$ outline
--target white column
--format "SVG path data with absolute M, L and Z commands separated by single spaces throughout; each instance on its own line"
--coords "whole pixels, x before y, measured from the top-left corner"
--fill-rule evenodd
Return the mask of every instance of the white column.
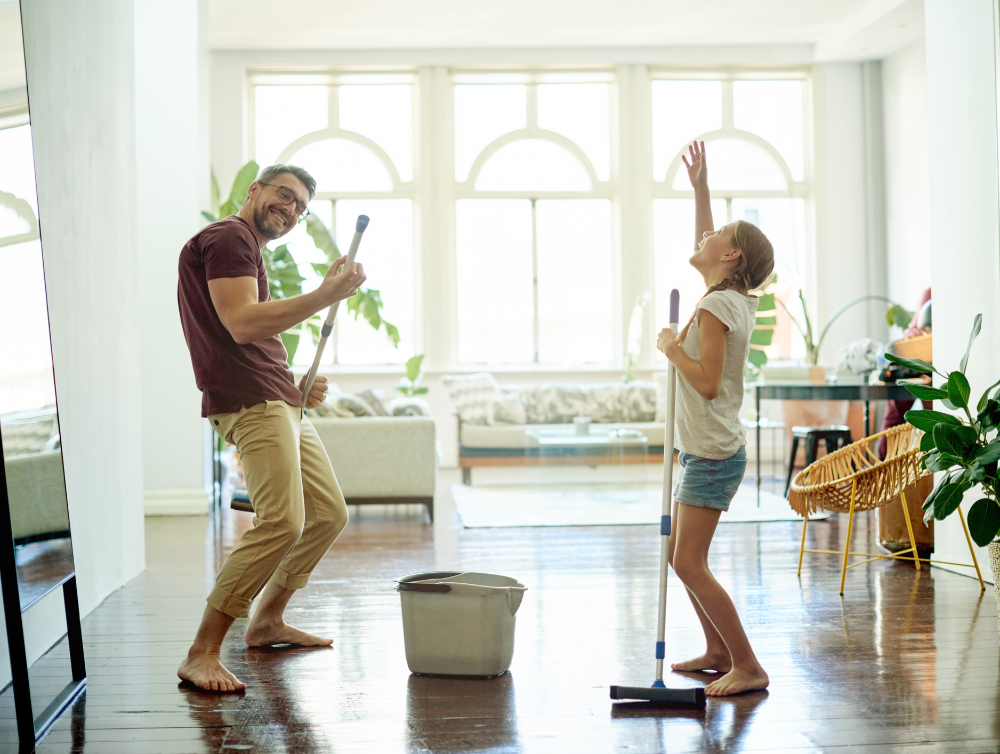
M 934 327 L 934 364 L 945 372 L 957 369 L 976 313 L 983 313 L 982 334 L 974 345 L 967 372 L 976 402 L 984 389 L 1000 376 L 1000 192 L 998 188 L 996 28 L 995 3 L 990 0 L 967 0 L 958 4 L 947 0 L 926 0 L 927 76 L 931 251 Z M 935 558 L 957 562 L 969 562 L 969 551 L 959 520 L 954 516 L 935 525 Z M 992 578 L 985 548 L 977 551 L 984 578 Z M 968 492 L 963 509 L 982 495 L 976 491 Z M 969 576 L 971 569 L 957 567 L 956 571 Z

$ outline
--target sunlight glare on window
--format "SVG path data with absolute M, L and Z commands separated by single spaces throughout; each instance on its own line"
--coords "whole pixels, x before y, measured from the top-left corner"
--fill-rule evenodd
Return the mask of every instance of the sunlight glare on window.
M 538 250 L 539 361 L 549 363 L 607 363 L 613 360 L 613 279 L 611 202 L 603 199 L 569 200 L 538 200 L 536 207 Z
M 368 137 L 386 151 L 396 167 L 402 181 L 410 181 L 412 177 L 413 155 L 413 132 L 412 128 L 413 88 L 409 85 L 347 85 L 339 87 L 339 115 L 341 128 Z
M 309 133 L 328 128 L 328 109 L 327 88 L 323 86 L 257 86 L 254 90 L 254 133 L 255 137 L 254 158 L 262 168 L 275 163 L 281 153 L 296 139 Z
M 305 146 L 290 158 L 289 162 L 301 166 L 310 172 L 316 180 L 318 192 L 351 191 L 388 191 L 393 189 L 392 179 L 382 162 L 367 148 L 343 139 L 327 139 Z
M 736 139 L 720 139 L 706 143 L 706 156 L 710 178 L 710 182 L 712 190 L 780 190 L 787 189 L 787 182 L 781 169 L 772 156 L 754 144 Z M 672 187 L 676 190 L 691 190 L 691 186 L 685 166 L 681 164 L 675 175 Z
M 737 81 L 733 83 L 734 124 L 737 129 L 748 131 L 766 140 L 776 148 L 786 162 L 794 180 L 799 181 L 804 180 L 804 82 L 792 80 L 778 81 Z
M 652 82 L 652 112 L 653 172 L 654 180 L 663 181 L 670 164 L 677 154 L 689 142 L 703 134 L 722 128 L 722 81 L 690 81 L 658 80 Z
M 805 284 L 806 263 L 805 258 L 805 198 L 771 198 L 741 199 L 737 198 L 732 200 L 733 220 L 742 219 L 757 225 L 771 241 L 775 256 L 775 271 L 781 278 L 793 280 L 796 288 Z
M 28 203 L 37 217 L 37 198 L 30 125 L 24 125 L 0 130 L 0 191 L 12 194 Z
M 695 252 L 695 204 L 693 199 L 656 199 L 653 203 L 655 302 L 655 331 L 668 326 L 670 289 L 677 288 L 680 294 L 680 328 L 686 324 L 706 289 L 704 280 L 688 261 Z M 712 199 L 713 218 L 716 229 L 728 223 L 725 199 Z M 666 363 L 666 358 L 657 351 L 657 360 Z
M 480 191 L 589 191 L 592 187 L 592 182 L 586 170 L 577 157 L 561 147 L 549 141 L 538 139 L 522 139 L 506 145 L 493 154 L 484 165 L 476 181 L 475 188 Z
M 608 181 L 610 176 L 610 85 L 602 83 L 585 83 L 581 84 L 542 84 L 537 87 L 538 123 L 540 128 L 550 130 L 567 137 L 581 148 L 593 164 L 599 180 Z
M 464 363 L 532 362 L 534 357 L 531 202 L 524 199 L 465 199 L 456 202 L 458 357 Z
M 455 178 L 459 181 L 467 180 L 470 169 L 475 160 L 486 146 L 499 137 L 509 132 L 525 128 L 527 123 L 526 89 L 524 85 L 455 85 L 454 93 Z
M 6 322 L 17 323 L 16 327 L 0 328 L 0 378 L 26 374 L 52 368 L 52 363 L 41 244 L 37 240 L 0 248 L 0 266 L 6 279 L 17 283 L 6 287 L 0 299 L 0 318 Z M 15 385 L 8 385 L 6 390 L 16 396 L 20 391 Z M 5 407 L 8 411 L 11 395 L 5 395 Z

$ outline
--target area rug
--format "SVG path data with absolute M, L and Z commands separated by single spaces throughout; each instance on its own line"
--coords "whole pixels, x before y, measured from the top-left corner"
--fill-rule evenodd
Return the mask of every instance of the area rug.
M 655 524 L 659 523 L 661 504 L 661 489 L 659 485 L 639 484 L 601 484 L 516 486 L 510 485 L 469 486 L 458 484 L 451 485 L 452 495 L 463 526 L 467 528 L 630 525 Z M 722 515 L 720 523 L 737 523 L 783 521 L 802 521 L 785 499 L 773 493 L 762 491 L 758 508 L 755 486 L 744 484 L 740 488 L 728 512 Z M 810 515 L 810 520 L 826 518 L 831 514 Z

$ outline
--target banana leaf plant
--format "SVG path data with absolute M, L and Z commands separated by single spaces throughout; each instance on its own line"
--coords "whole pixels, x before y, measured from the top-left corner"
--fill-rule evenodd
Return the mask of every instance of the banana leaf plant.
M 762 366 L 767 363 L 768 357 L 764 349 L 771 345 L 777 324 L 776 300 L 774 293 L 762 293 L 759 297 L 755 326 L 751 333 L 750 340 L 750 346 L 744 370 L 744 376 L 749 381 L 757 378 Z
M 937 386 L 912 384 L 905 385 L 908 391 L 920 400 L 939 400 L 946 408 L 963 413 L 965 418 L 948 413 L 931 410 L 910 410 L 905 415 L 906 421 L 924 432 L 920 446 L 922 467 L 933 472 L 945 472 L 923 504 L 925 522 L 945 519 L 957 510 L 966 492 L 978 486 L 984 495 L 972 504 L 968 513 L 968 524 L 971 537 L 979 546 L 986 546 L 1000 535 L 1000 487 L 997 476 L 997 463 L 1000 458 L 1000 389 L 989 393 L 1000 385 L 1000 379 L 989 387 L 974 406 L 970 405 L 971 387 L 965 373 L 972 346 L 981 329 L 982 317 L 980 313 L 975 319 L 967 348 L 957 371 L 942 373 L 927 362 L 919 359 L 909 359 L 886 353 L 887 360 L 924 374 L 939 376 L 945 381 Z
M 406 363 L 406 376 L 399 379 L 400 384 L 395 389 L 405 396 L 411 397 L 428 393 L 428 388 L 420 385 L 424 375 L 420 371 L 421 364 L 425 354 L 412 356 Z
M 261 249 L 269 285 L 270 296 L 274 300 L 302 295 L 305 279 L 287 244 L 281 244 L 273 249 L 266 245 Z M 222 203 L 217 180 L 213 171 L 211 175 L 211 212 L 202 211 L 202 215 L 211 223 L 237 213 L 247 199 L 249 188 L 256 179 L 260 166 L 254 161 L 250 161 L 239 170 L 226 201 Z M 354 313 L 355 320 L 360 315 L 376 330 L 383 328 L 396 349 L 400 340 L 398 329 L 381 317 L 383 305 L 379 289 L 363 289 L 347 300 L 347 310 Z M 316 247 L 326 255 L 328 263 L 311 263 L 312 270 L 319 276 L 325 276 L 332 262 L 342 256 L 330 231 L 315 214 L 310 213 L 304 220 L 307 232 Z M 292 363 L 304 330 L 309 332 L 315 346 L 319 341 L 323 315 L 317 314 L 299 326 L 280 335 L 288 355 L 288 362 Z

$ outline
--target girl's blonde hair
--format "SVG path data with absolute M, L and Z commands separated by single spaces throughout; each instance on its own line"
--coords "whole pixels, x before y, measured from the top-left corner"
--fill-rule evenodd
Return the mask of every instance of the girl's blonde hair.
M 713 292 L 734 289 L 744 294 L 761 287 L 770 279 L 774 266 L 773 246 L 762 231 L 754 225 L 743 220 L 737 220 L 732 235 L 733 246 L 741 251 L 737 265 L 729 276 L 707 290 L 701 299 Z M 683 342 L 691 325 L 694 321 L 698 310 L 697 305 L 694 313 L 679 337 L 679 342 Z

